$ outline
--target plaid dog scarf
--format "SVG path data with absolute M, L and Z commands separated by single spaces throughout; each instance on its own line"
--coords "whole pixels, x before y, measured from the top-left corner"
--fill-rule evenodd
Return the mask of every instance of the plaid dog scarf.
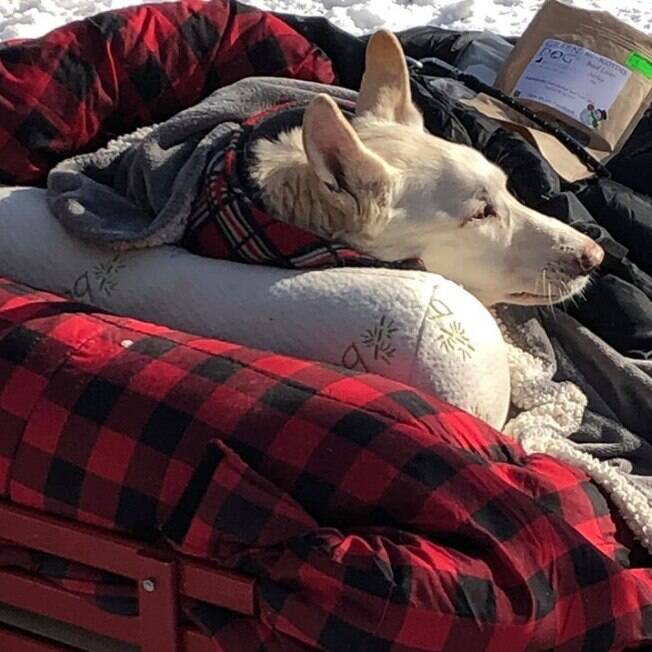
M 315 234 L 271 216 L 262 202 L 262 190 L 252 179 L 249 173 L 253 157 L 253 145 L 261 138 L 272 139 L 284 131 L 301 126 L 306 107 L 292 101 L 269 108 L 247 119 L 234 132 L 228 146 L 216 154 L 207 167 L 203 187 L 191 212 L 183 245 L 192 252 L 207 257 L 231 260 L 236 262 L 268 265 L 292 269 L 315 269 L 335 267 L 388 267 L 406 269 L 425 270 L 422 261 L 415 259 L 387 262 L 357 251 L 344 244 L 324 239 Z M 344 112 L 350 119 L 353 113 Z

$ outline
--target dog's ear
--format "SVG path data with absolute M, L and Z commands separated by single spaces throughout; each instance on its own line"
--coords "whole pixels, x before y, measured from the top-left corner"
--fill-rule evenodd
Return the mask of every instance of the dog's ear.
M 329 95 L 321 94 L 314 99 L 306 110 L 303 123 L 303 142 L 308 161 L 317 176 L 328 189 L 334 192 L 345 191 L 356 197 L 362 192 L 368 193 L 381 192 L 389 183 L 389 174 L 385 163 L 374 153 L 364 145 L 333 99 Z
M 363 77 L 356 110 L 357 115 L 371 114 L 383 119 L 418 128 L 423 130 L 423 117 L 412 101 L 411 94 L 409 73 L 401 44 L 391 31 L 381 30 L 373 34 L 368 43 L 366 54 L 366 67 Z

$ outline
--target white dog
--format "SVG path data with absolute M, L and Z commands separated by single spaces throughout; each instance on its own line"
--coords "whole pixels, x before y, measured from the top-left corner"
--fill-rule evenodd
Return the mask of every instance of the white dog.
M 286 132 L 274 141 L 261 141 L 256 145 L 258 162 L 252 175 L 263 190 L 263 199 L 272 213 L 327 238 L 340 240 L 361 251 L 387 261 L 421 257 L 428 269 L 462 285 L 488 306 L 498 303 L 543 304 L 560 302 L 585 289 L 589 274 L 603 261 L 603 248 L 572 228 L 522 205 L 508 192 L 506 175 L 476 150 L 425 133 L 422 116 L 412 102 L 407 67 L 400 44 L 392 33 L 380 30 L 370 40 L 367 51 L 366 68 L 353 122 L 349 122 L 329 95 L 319 95 L 307 109 L 302 127 Z

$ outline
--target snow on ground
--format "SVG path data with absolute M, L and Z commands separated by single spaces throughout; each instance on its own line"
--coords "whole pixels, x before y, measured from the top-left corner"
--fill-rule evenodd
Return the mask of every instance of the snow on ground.
M 505 35 L 516 35 L 521 33 L 543 0 L 248 0 L 249 4 L 276 11 L 325 16 L 343 29 L 358 35 L 382 27 L 398 30 L 419 25 L 430 24 L 456 29 L 475 30 L 487 29 Z M 145 0 L 0 0 L 0 40 L 36 37 L 66 22 L 104 11 L 141 3 Z M 652 0 L 568 0 L 576 5 L 594 9 L 606 10 L 646 32 L 652 33 Z

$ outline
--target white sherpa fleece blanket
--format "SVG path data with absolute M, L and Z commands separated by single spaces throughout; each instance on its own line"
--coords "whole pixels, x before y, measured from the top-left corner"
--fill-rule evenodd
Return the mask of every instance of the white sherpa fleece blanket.
M 543 324 L 553 323 L 574 336 L 565 338 L 565 343 L 572 351 L 573 339 L 583 344 L 587 338 L 593 339 L 597 359 L 604 355 L 603 373 L 615 375 L 624 380 L 622 370 L 627 367 L 630 373 L 629 384 L 644 392 L 651 391 L 650 376 L 633 361 L 625 359 L 564 313 L 543 316 L 542 311 L 503 306 L 493 312 L 508 347 L 511 388 L 512 415 L 503 432 L 516 438 L 529 454 L 544 453 L 563 460 L 583 470 L 611 497 L 636 537 L 648 551 L 652 552 L 652 487 L 649 476 L 637 474 L 632 458 L 650 458 L 649 446 L 644 438 L 640 439 L 621 423 L 608 423 L 604 416 L 592 411 L 592 407 L 599 409 L 595 389 L 582 373 L 581 364 L 576 367 L 570 359 L 564 356 L 564 371 L 558 361 L 562 353 L 555 348 L 556 333 L 548 335 Z M 627 406 L 618 405 L 611 405 L 625 414 Z

